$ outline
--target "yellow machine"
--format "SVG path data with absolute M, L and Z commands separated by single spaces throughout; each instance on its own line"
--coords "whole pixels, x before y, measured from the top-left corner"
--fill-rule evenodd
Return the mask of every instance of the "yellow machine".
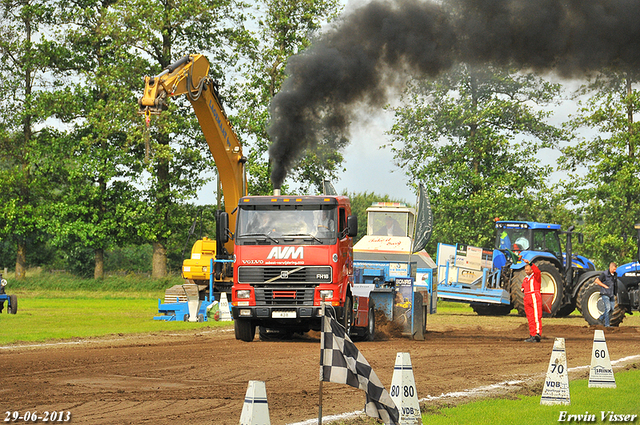
M 202 54 L 185 55 L 156 76 L 145 77 L 145 87 L 143 97 L 139 100 L 140 112 L 144 114 L 148 125 L 151 114 L 158 114 L 166 108 L 166 98 L 186 94 L 191 103 L 215 162 L 224 196 L 225 211 L 228 215 L 228 230 L 234 234 L 236 220 L 234 212 L 241 197 L 247 194 L 246 180 L 244 166 L 247 159 L 242 152 L 242 147 L 223 110 L 217 92 L 216 84 L 209 76 L 209 62 Z M 229 262 L 233 259 L 234 242 L 217 231 L 216 240 L 206 238 L 196 241 L 192 248 L 190 258 L 183 261 L 182 276 L 190 283 L 198 286 L 199 299 L 203 300 L 209 290 L 211 267 L 211 259 L 215 260 L 214 273 L 213 292 L 225 292 L 229 295 L 233 281 L 233 264 Z M 186 301 L 184 289 L 179 285 L 166 291 L 165 302 Z M 217 223 L 220 215 L 216 214 Z

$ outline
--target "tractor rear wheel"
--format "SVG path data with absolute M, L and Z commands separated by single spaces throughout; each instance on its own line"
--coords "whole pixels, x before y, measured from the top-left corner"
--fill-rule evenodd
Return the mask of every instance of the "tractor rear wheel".
M 16 314 L 18 310 L 17 296 L 15 295 L 9 295 L 10 303 L 10 308 L 8 312 L 11 314 Z
M 513 308 L 517 310 L 518 314 L 521 316 L 525 316 L 524 301 L 524 297 L 523 293 L 521 289 L 522 283 L 526 275 L 524 268 L 513 272 L 512 279 L 510 285 L 510 289 L 511 301 Z
M 597 276 L 593 276 L 585 281 L 578 293 L 576 301 L 577 306 L 583 317 L 589 325 L 601 325 L 599 318 L 604 313 L 604 306 L 600 296 L 600 287 L 594 282 Z M 619 326 L 624 319 L 626 313 L 626 309 L 622 308 L 616 301 L 615 306 L 610 318 L 610 326 Z
M 551 313 L 542 313 L 546 317 L 556 315 L 560 309 L 563 296 L 564 283 L 560 271 L 552 263 L 543 260 L 535 263 L 540 270 L 541 274 L 541 293 L 543 302 L 548 301 L 551 305 Z M 524 295 L 521 289 L 522 283 L 526 275 L 524 268 L 514 271 L 510 287 L 511 301 L 514 307 L 522 317 L 525 315 L 524 304 Z

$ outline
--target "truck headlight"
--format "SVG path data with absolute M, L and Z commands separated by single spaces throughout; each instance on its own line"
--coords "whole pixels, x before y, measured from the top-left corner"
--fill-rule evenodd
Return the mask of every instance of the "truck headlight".
M 238 299 L 249 299 L 250 297 L 250 290 L 238 290 L 236 293 L 237 300 Z
M 320 298 L 331 299 L 333 298 L 333 290 L 320 290 L 319 292 Z

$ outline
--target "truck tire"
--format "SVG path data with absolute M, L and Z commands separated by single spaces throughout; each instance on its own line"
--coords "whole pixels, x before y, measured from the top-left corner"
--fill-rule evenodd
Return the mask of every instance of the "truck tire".
M 351 328 L 353 321 L 353 303 L 351 295 L 347 295 L 345 302 L 344 309 L 343 317 L 341 323 L 345 330 L 345 334 L 350 337 Z
M 541 293 L 543 297 L 551 295 L 552 297 L 551 313 L 543 313 L 543 317 L 554 317 L 560 309 L 563 297 L 564 283 L 561 273 L 552 263 L 543 260 L 534 263 L 540 269 L 541 275 Z M 514 272 L 510 288 L 511 300 L 512 304 L 521 316 L 525 316 L 524 303 L 524 295 L 521 289 L 522 283 L 526 275 L 524 268 Z
M 368 317 L 368 321 L 364 336 L 364 340 L 369 341 L 373 341 L 375 337 L 375 312 L 374 305 L 371 301 L 369 305 Z
M 576 303 L 580 312 L 589 325 L 601 325 L 599 318 L 604 311 L 602 303 L 600 300 L 600 286 L 594 283 L 597 276 L 593 276 L 592 278 L 587 279 L 579 290 Z M 624 319 L 626 312 L 616 301 L 615 306 L 610 318 L 610 326 L 618 327 Z
M 11 314 L 16 314 L 18 310 L 17 296 L 15 295 L 9 295 L 10 302 L 11 306 L 8 312 Z
M 237 319 L 234 322 L 235 334 L 236 340 L 241 340 L 245 342 L 249 342 L 253 341 L 255 334 L 256 326 L 251 320 L 243 319 Z

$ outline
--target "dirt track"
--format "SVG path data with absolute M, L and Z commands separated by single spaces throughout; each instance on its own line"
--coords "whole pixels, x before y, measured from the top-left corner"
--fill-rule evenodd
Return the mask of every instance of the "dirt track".
M 235 340 L 232 329 L 206 329 L 192 332 L 152 334 L 135 337 L 119 336 L 38 346 L 0 347 L 0 361 L 3 373 L 0 389 L 0 403 L 4 421 L 6 411 L 70 411 L 74 424 L 175 424 L 238 424 L 249 379 L 265 381 L 272 425 L 289 424 L 317 417 L 318 390 L 319 334 L 310 334 L 292 341 L 243 343 Z M 579 317 L 543 321 L 543 341 L 537 345 L 522 342 L 527 335 L 525 318 L 515 316 L 499 317 L 480 317 L 470 314 L 440 314 L 429 316 L 427 341 L 418 341 L 386 336 L 385 340 L 356 343 L 387 388 L 391 382 L 396 352 L 410 352 L 419 399 L 516 379 L 543 379 L 555 337 L 565 337 L 569 369 L 590 364 L 594 327 L 590 327 Z M 632 362 L 640 364 L 640 319 L 637 315 L 627 317 L 620 328 L 605 330 L 607 345 L 613 361 L 634 355 Z M 364 401 L 364 392 L 343 385 L 324 383 L 323 414 L 328 415 L 362 410 Z M 589 371 L 580 368 L 571 378 L 586 378 Z

